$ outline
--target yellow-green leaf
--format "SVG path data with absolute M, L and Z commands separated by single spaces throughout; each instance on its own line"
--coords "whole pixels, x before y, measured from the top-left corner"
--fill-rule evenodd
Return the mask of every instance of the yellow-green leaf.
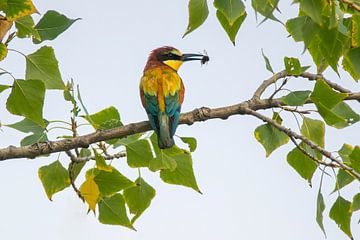
M 184 153 L 184 151 L 176 146 L 166 149 L 160 149 L 158 146 L 157 141 L 157 137 L 155 133 L 154 132 L 150 138 L 156 157 L 151 159 L 149 164 L 149 168 L 151 171 L 155 171 L 163 169 L 170 169 L 171 171 L 175 170 L 176 166 L 177 166 L 176 161 L 174 158 L 175 155 L 179 155 Z
M 354 212 L 360 210 L 360 193 L 356 194 L 353 198 L 353 203 L 352 201 L 351 206 L 350 208 L 351 212 Z
M 68 172 L 61 164 L 58 160 L 49 165 L 41 167 L 38 171 L 38 175 L 41 181 L 49 200 L 52 200 L 52 196 L 56 193 L 70 186 L 70 181 Z
M 323 196 L 321 192 L 321 187 L 318 192 L 317 199 L 316 217 L 316 220 L 319 226 L 323 232 L 326 238 L 326 234 L 325 229 L 323 223 L 323 213 L 325 209 L 325 205 Z
M 42 114 L 45 92 L 45 87 L 42 81 L 38 80 L 15 80 L 13 86 L 11 93 L 7 101 L 6 106 L 9 112 L 13 114 L 23 116 L 33 121 L 38 124 L 42 127 L 45 127 L 45 125 Z
M 156 192 L 154 188 L 144 181 L 146 180 L 140 177 L 135 181 L 136 185 L 135 186 L 125 189 L 123 193 L 124 197 L 125 200 L 129 208 L 130 212 L 131 213 L 135 215 L 130 222 L 134 223 L 140 216 L 150 205 L 152 200 L 155 196 Z
M 153 156 L 149 142 L 145 139 L 141 139 L 125 145 L 126 147 L 127 158 L 127 162 L 130 167 L 138 168 L 139 167 L 148 167 L 150 162 L 153 157 Z
M 191 137 L 180 137 L 181 140 L 188 145 L 190 152 L 194 152 L 196 150 L 197 146 L 197 140 L 195 138 Z
M 93 153 L 94 151 L 95 158 L 97 169 L 105 171 L 110 172 L 112 171 L 112 167 L 107 164 L 104 157 L 100 154 L 94 149 L 93 148 Z
M 343 145 L 339 151 L 338 149 L 338 153 L 342 159 L 343 162 L 347 164 L 351 163 L 350 162 L 349 156 L 353 151 L 354 147 L 349 144 L 345 144 L 347 143 L 343 144 Z
M 352 168 L 357 172 L 360 173 L 360 146 L 355 146 L 354 150 L 353 151 L 349 156 L 349 157 L 351 164 Z
M 113 167 L 112 168 L 111 166 L 112 170 L 111 172 L 95 169 L 89 169 L 86 174 L 86 179 L 94 177 L 93 178 L 97 185 L 98 185 L 101 196 L 110 196 L 124 189 L 129 187 L 134 186 L 134 183 L 126 177 Z
M 347 123 L 344 118 L 336 114 L 332 109 L 348 95 L 344 93 L 335 92 L 326 82 L 322 80 L 318 80 L 315 85 L 314 89 L 310 97 L 310 98 L 315 104 L 320 114 L 328 125 L 333 126 L 337 128 L 341 128 L 347 125 Z
M 268 19 L 269 19 L 280 22 L 274 15 L 273 13 L 276 8 L 277 10 L 277 7 L 279 0 L 252 0 L 251 3 L 254 10 L 258 13 L 259 13 L 265 17 L 264 21 Z
M 31 0 L 4 0 L 4 4 L 3 2 L 1 6 L 4 8 L 4 11 L 8 20 L 12 21 L 31 14 L 37 12 L 37 11 Z
M 130 221 L 128 217 L 126 211 L 124 197 L 119 193 L 112 196 L 107 198 L 108 197 L 102 198 L 99 202 L 99 221 L 104 224 L 117 225 L 119 225 L 127 227 L 131 229 L 135 230 Z
M 311 92 L 312 91 L 294 91 L 285 96 L 281 97 L 281 101 L 290 106 L 302 106 L 308 99 Z
M 35 52 L 31 54 L 26 56 L 26 79 L 38 79 L 44 82 L 46 89 L 58 89 L 63 90 L 65 87 L 63 80 L 62 80 L 58 65 L 58 62 L 55 55 L 53 48 L 48 46 L 43 46 Z
M 324 147 L 325 131 L 325 126 L 324 122 L 306 117 L 304 117 L 303 122 L 301 129 L 301 131 L 302 135 L 306 137 L 321 147 Z
M 300 10 L 310 17 L 311 17 L 313 21 L 320 25 L 320 26 L 323 25 L 322 18 L 322 12 L 325 7 L 326 3 L 326 1 L 324 0 L 300 0 Z
M 229 24 L 229 25 L 233 25 L 237 19 L 245 13 L 245 6 L 241 0 L 214 0 L 214 5 L 217 10 L 221 11 L 221 12 L 226 18 Z
M 93 178 L 89 178 L 85 180 L 85 181 L 80 187 L 79 189 L 86 202 L 88 203 L 90 209 L 95 212 L 96 205 L 99 199 L 100 194 L 99 189 L 96 183 Z
M 333 191 L 334 192 L 341 189 L 342 188 L 349 184 L 355 180 L 353 176 L 348 173 L 344 170 L 343 169 L 339 169 L 336 178 L 336 185 Z
M 353 48 L 348 51 L 344 56 L 342 64 L 343 68 L 350 74 L 355 81 L 358 81 L 360 78 L 360 47 L 356 47 L 358 48 Z
M 247 15 L 247 13 L 245 12 L 235 20 L 235 22 L 231 24 L 222 12 L 218 10 L 216 13 L 216 15 L 219 21 L 223 28 L 226 32 L 234 46 L 235 44 L 235 39 L 238 32 L 241 26 Z
M 6 58 L 8 51 L 8 49 L 5 44 L 0 42 L 0 61 L 1 61 Z
M 183 36 L 184 37 L 188 34 L 193 31 L 197 28 L 202 25 L 207 18 L 209 13 L 207 2 L 207 0 L 190 0 L 188 6 L 189 16 L 189 20 L 188 25 L 186 31 Z
M 342 231 L 349 237 L 352 238 L 352 235 L 350 225 L 352 212 L 350 211 L 350 207 L 351 203 L 345 199 L 340 196 L 339 196 L 333 205 L 331 209 L 329 214 L 330 218 L 334 220 Z
M 63 15 L 53 10 L 51 10 L 45 13 L 45 14 L 40 20 L 35 27 L 39 34 L 40 38 L 35 38 L 34 37 L 33 42 L 37 44 L 42 42 L 46 40 L 52 40 L 54 39 L 66 30 L 75 22 L 80 19 L 70 19 Z
M 256 128 L 254 132 L 255 137 L 258 142 L 265 148 L 266 152 L 266 157 L 267 157 L 275 150 L 289 141 L 289 137 L 283 132 L 279 130 L 270 124 L 267 123 Z
M 115 107 L 111 106 L 109 107 L 104 109 L 98 112 L 85 117 L 85 119 L 89 121 L 90 124 L 97 130 L 104 130 L 113 128 L 123 126 L 120 119 L 120 115 L 118 111 Z
M 287 157 L 287 161 L 296 171 L 302 177 L 307 180 L 311 185 L 311 180 L 314 173 L 316 171 L 317 165 L 311 158 L 304 154 L 301 150 L 296 147 L 293 150 L 288 153 Z M 302 143 L 298 145 L 312 156 L 316 158 L 318 154 L 305 144 L 303 143 Z
M 201 192 L 197 184 L 193 170 L 192 163 L 192 158 L 190 154 L 185 152 L 184 153 L 179 155 L 176 155 L 172 158 L 176 161 L 176 165 L 177 165 L 175 170 L 165 169 L 160 171 L 160 177 L 164 182 L 172 184 L 180 185 L 184 186 L 189 187 L 200 193 L 202 193 Z
M 34 28 L 35 25 L 33 20 L 31 16 L 29 15 L 24 17 L 23 17 L 15 21 L 15 27 L 16 27 L 18 31 L 17 30 L 16 36 L 20 38 L 27 38 L 32 37 L 35 39 L 40 40 L 40 36 L 37 30 L 35 29 Z

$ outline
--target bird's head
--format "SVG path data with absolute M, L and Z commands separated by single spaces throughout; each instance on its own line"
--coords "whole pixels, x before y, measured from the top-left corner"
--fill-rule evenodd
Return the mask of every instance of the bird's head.
M 165 46 L 167 47 L 164 47 L 158 48 L 152 51 L 149 57 L 148 62 L 155 62 L 162 63 L 170 67 L 176 71 L 178 70 L 183 63 L 183 62 L 188 61 L 197 60 L 201 61 L 202 64 L 207 62 L 208 60 L 209 62 L 209 57 L 205 55 L 199 54 L 182 54 L 180 51 L 173 47 Z

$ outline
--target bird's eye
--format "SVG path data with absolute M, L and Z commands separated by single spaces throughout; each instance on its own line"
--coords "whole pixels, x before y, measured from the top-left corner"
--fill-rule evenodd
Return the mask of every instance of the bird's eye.
M 174 54 L 170 52 L 170 53 L 167 54 L 168 57 L 173 57 L 174 55 Z

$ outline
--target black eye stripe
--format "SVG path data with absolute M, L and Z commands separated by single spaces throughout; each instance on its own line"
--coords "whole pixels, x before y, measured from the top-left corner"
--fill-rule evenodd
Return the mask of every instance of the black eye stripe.
M 163 53 L 158 55 L 158 60 L 160 61 L 175 60 L 181 60 L 181 56 L 179 56 L 171 52 L 166 52 L 168 53 Z

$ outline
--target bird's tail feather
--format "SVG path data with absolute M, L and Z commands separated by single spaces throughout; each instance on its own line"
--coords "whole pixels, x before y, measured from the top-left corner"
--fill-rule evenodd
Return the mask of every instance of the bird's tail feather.
M 169 116 L 165 113 L 159 113 L 158 117 L 159 125 L 159 129 L 158 142 L 159 148 L 164 149 L 172 147 L 174 145 L 174 141 L 172 135 L 171 137 L 170 128 L 170 121 Z

